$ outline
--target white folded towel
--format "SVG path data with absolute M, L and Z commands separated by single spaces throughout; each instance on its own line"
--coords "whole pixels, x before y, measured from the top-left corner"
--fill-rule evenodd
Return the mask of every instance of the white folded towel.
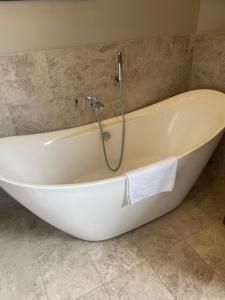
M 137 202 L 157 194 L 168 191 L 172 191 L 175 183 L 176 178 L 177 164 L 177 158 L 172 157 L 167 159 L 166 159 L 132 171 L 126 172 L 126 196 L 129 204 L 133 205 Z

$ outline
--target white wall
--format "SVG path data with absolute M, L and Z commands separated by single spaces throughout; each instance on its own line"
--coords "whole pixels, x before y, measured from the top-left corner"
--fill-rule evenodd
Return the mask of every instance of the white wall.
M 30 1 L 0 1 L 0 54 L 6 53 L 62 47 L 70 46 L 83 43 L 106 41 L 116 40 L 158 35 L 166 35 L 191 33 L 196 31 L 199 6 L 199 0 L 32 0 Z
M 216 31 L 225 31 L 225 0 L 201 0 L 201 5 L 199 14 L 199 18 L 197 31 L 199 32 Z

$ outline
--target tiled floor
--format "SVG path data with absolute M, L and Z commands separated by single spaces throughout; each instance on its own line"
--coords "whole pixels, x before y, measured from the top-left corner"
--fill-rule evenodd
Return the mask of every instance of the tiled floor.
M 6 300 L 115 300 L 124 299 L 128 300 L 187 299 L 205 299 L 214 300 L 225 299 L 225 227 L 222 223 L 222 219 L 225 213 L 225 178 L 215 176 L 209 168 L 204 171 L 200 179 L 179 208 L 155 221 L 117 238 L 102 242 L 87 242 L 76 239 L 57 230 L 36 217 L 19 205 L 5 205 L 0 208 L 0 300 Z M 3 192 L 0 198 L 4 198 Z

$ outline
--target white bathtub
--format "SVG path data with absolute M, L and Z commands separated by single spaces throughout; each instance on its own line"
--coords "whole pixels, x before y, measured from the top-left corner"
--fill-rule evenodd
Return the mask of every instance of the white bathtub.
M 115 173 L 110 173 L 105 166 L 102 152 L 98 127 L 96 123 L 72 129 L 48 133 L 4 138 L 0 139 L 0 186 L 23 205 L 35 214 L 49 223 L 62 230 L 79 238 L 87 240 L 103 240 L 119 235 L 144 224 L 168 212 L 178 206 L 197 179 L 216 147 L 222 136 L 225 123 L 225 94 L 210 90 L 198 90 L 182 94 L 145 108 L 126 115 L 127 129 L 124 161 L 121 170 Z M 145 200 L 132 207 L 126 205 L 124 198 L 125 178 L 123 172 L 175 155 L 178 159 L 178 170 L 175 186 L 172 192 L 162 193 Z M 116 161 L 120 147 L 120 118 L 113 118 L 105 121 L 105 128 L 110 131 L 112 137 L 107 146 L 111 161 Z

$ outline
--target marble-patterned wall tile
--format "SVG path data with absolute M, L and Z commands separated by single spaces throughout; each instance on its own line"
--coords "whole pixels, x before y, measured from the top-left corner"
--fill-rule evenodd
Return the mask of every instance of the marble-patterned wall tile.
M 92 109 L 87 104 L 85 110 L 81 111 L 75 108 L 74 101 L 78 96 L 96 95 L 105 105 L 102 113 L 103 118 L 109 118 L 120 114 L 119 95 L 119 89 L 114 86 L 114 80 L 117 73 L 117 51 L 122 51 L 124 55 L 123 65 L 124 85 L 123 93 L 126 112 L 134 110 L 187 90 L 188 79 L 191 63 L 193 38 L 188 35 L 171 37 L 157 37 L 108 43 L 92 44 L 69 48 L 35 52 L 0 57 L 0 104 L 5 106 L 1 117 L 5 125 L 1 129 L 1 136 L 26 134 L 74 127 L 95 121 L 96 117 Z
M 54 106 L 52 105 L 53 97 L 50 85 L 46 60 L 44 52 L 38 52 L 34 53 L 29 53 L 0 57 L 0 106 L 4 106 L 4 110 L 1 110 L 1 114 L 2 124 L 4 121 L 4 126 L 1 127 L 1 136 L 17 135 L 52 130 L 53 128 L 51 122 L 53 123 Z
M 208 34 L 201 34 L 196 36 L 194 51 L 192 68 L 190 78 L 190 82 L 189 89 L 195 89 L 204 88 L 217 90 L 225 93 L 225 33 L 210 33 Z M 225 176 L 225 137 L 223 139 L 213 156 L 210 162 L 210 166 L 212 167 L 221 174 Z
M 52 94 L 50 89 L 49 82 L 47 66 L 44 52 L 37 52 L 33 53 L 27 53 L 15 55 L 7 56 L 0 56 L 0 102 L 8 104 L 22 104 L 33 101 L 37 101 L 45 99 L 47 100 L 52 99 Z
M 8 109 L 10 113 L 12 121 L 14 125 L 16 135 L 20 135 L 36 133 L 50 131 L 54 129 L 55 101 L 48 101 L 40 99 L 39 101 L 31 101 L 30 103 L 18 104 L 12 104 L 8 105 Z
M 151 38 L 138 41 L 132 41 L 127 45 L 128 67 L 127 81 L 126 83 L 128 87 L 127 104 L 127 109 L 130 111 L 150 104 L 180 93 L 187 90 L 188 81 L 192 60 L 193 38 L 192 36 L 180 36 L 176 37 L 169 37 Z
M 117 52 L 122 50 L 122 43 L 106 43 L 100 44 L 85 45 L 66 49 L 52 50 L 47 51 L 46 54 L 50 78 L 51 86 L 55 97 L 62 97 L 75 95 L 80 92 L 85 92 L 92 94 L 108 87 L 113 88 L 113 82 L 117 66 L 116 62 L 117 60 Z
M 0 137 L 8 136 L 12 136 L 16 134 L 15 127 L 12 120 L 9 110 L 6 105 L 2 104 L 0 104 L 0 112 L 1 110 L 0 119 Z
M 201 34 L 196 36 L 195 43 L 192 68 L 190 79 L 190 89 L 194 89 L 205 88 L 213 89 L 225 92 L 225 71 L 224 73 L 225 65 L 225 34 Z

